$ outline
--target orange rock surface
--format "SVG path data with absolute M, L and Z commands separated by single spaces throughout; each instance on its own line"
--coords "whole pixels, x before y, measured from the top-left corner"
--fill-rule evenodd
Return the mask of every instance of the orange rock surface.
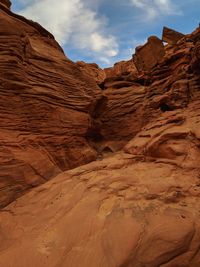
M 1 5 L 0 17 L 0 70 L 1 74 L 0 81 L 0 175 L 0 206 L 7 204 L 26 190 L 45 181 L 63 171 L 96 159 L 96 151 L 90 146 L 85 138 L 91 123 L 91 118 L 90 114 L 101 94 L 100 89 L 93 79 L 83 74 L 78 66 L 65 57 L 64 53 L 51 34 L 44 29 L 38 24 L 12 13 Z
M 106 68 L 104 69 L 107 78 L 115 76 L 121 76 L 131 74 L 135 74 L 136 77 L 137 73 L 137 70 L 135 65 L 132 59 L 131 60 L 118 62 L 114 64 L 114 66 L 110 68 Z
M 0 206 L 0 266 L 5 267 L 167 267 L 200 267 L 200 78 L 200 28 L 196 29 L 193 33 L 182 38 L 174 45 L 163 46 L 155 37 L 149 39 L 152 46 L 155 40 L 154 50 L 137 50 L 136 54 L 141 62 L 147 62 L 136 70 L 133 60 L 117 63 L 113 68 L 102 70 L 95 64 L 89 64 L 82 62 L 74 63 L 67 59 L 62 50 L 51 34 L 36 23 L 10 12 L 7 7 L 0 5 L 1 10 L 0 17 L 0 55 L 0 112 Z M 162 57 L 158 58 L 154 57 L 158 42 Z
M 93 63 L 86 63 L 82 61 L 78 61 L 77 64 L 83 72 L 84 73 L 90 77 L 91 77 L 95 80 L 97 84 L 101 84 L 104 80 L 106 77 L 105 71 L 98 66 L 97 64 Z
M 200 155 L 199 144 L 200 140 L 199 101 L 195 101 L 189 105 L 187 109 L 166 112 L 146 126 L 140 133 L 127 144 L 123 151 L 115 154 L 102 160 L 91 163 L 61 174 L 49 182 L 35 189 L 3 209 L 0 216 L 1 226 L 0 234 L 1 238 L 0 266 L 7 266 L 24 267 L 28 266 L 75 267 L 85 267 L 92 266 L 99 267 L 126 266 L 141 267 L 145 266 L 154 267 L 160 266 L 165 267 L 195 267 L 200 265 L 200 252 L 199 248 L 200 234 L 200 199 L 199 166 Z
M 137 47 L 135 55 L 133 56 L 133 60 L 138 71 L 148 71 L 162 61 L 163 58 L 165 54 L 164 46 L 162 42 L 159 38 L 155 36 L 151 36 L 150 38 L 149 36 L 147 43 L 142 46 Z

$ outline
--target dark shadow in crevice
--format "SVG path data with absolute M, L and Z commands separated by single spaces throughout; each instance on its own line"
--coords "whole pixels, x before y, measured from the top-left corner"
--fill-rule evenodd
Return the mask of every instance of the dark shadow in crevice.
M 92 118 L 94 118 L 94 119 L 98 117 L 102 114 L 105 109 L 107 105 L 108 99 L 106 96 L 103 96 L 97 101 L 96 105 L 92 114 Z
M 109 147 L 107 146 L 103 148 L 102 153 L 113 153 L 112 149 Z
M 160 109 L 162 112 L 171 111 L 173 110 L 173 108 L 169 106 L 169 105 L 165 103 L 161 103 L 159 107 L 160 107 Z
M 101 142 L 103 140 L 103 136 L 101 134 L 99 129 L 91 128 L 90 130 L 89 128 L 86 134 L 86 138 L 89 142 L 90 141 L 97 143 Z

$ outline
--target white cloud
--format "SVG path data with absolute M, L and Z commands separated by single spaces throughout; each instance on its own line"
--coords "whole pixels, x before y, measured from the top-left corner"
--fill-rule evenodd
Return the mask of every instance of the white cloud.
M 21 0 L 17 1 L 24 5 L 24 8 L 18 13 L 20 13 L 28 18 L 36 21 L 53 33 L 58 42 L 63 46 L 67 45 L 72 46 L 77 49 L 83 50 L 85 54 L 92 54 L 94 59 L 95 58 L 100 60 L 108 57 L 108 60 L 118 54 L 118 46 L 116 38 L 108 33 L 106 29 L 107 25 L 107 20 L 104 16 L 99 16 L 95 10 L 95 5 L 99 4 L 97 0 L 93 1 L 93 5 L 91 5 L 91 0 L 61 0 L 57 1 L 53 0 L 39 0 L 41 1 L 33 0 L 29 1 Z
M 151 20 L 156 18 L 161 15 L 180 15 L 182 11 L 178 10 L 177 6 L 174 5 L 171 0 L 130 0 L 132 5 L 135 7 L 140 9 L 145 13 L 146 19 Z
M 105 51 L 105 55 L 110 56 L 108 57 L 113 57 L 117 55 L 117 46 L 115 40 L 116 39 L 112 36 L 107 36 L 106 38 L 100 34 L 96 32 L 95 32 L 90 35 L 91 42 L 91 46 L 93 51 L 99 52 L 103 50 Z

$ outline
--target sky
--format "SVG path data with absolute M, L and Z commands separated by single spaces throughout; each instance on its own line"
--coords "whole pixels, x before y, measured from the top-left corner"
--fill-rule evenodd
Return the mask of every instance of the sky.
M 108 67 L 119 61 L 130 59 L 136 46 L 144 44 L 149 36 L 155 35 L 161 38 L 163 26 L 167 26 L 183 33 L 190 33 L 199 25 L 200 19 L 200 0 L 104 0 L 12 0 L 12 11 L 38 22 L 44 27 L 52 33 L 63 48 L 67 57 L 74 61 L 82 60 L 86 62 L 95 62 L 101 67 Z

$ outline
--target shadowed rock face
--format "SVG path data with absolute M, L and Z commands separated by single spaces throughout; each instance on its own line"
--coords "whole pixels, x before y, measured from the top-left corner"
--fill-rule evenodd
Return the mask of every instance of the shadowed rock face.
M 191 67 L 194 72 L 198 74 L 200 73 L 200 39 L 197 41 L 192 54 L 192 60 Z
M 140 69 L 136 70 L 132 60 L 119 63 L 109 70 L 101 70 L 97 65 L 80 62 L 76 64 L 67 59 L 52 35 L 36 23 L 11 13 L 6 7 L 1 6 L 0 17 L 0 72 L 0 204 L 2 208 L 0 212 L 0 266 L 5 267 L 69 267 L 200 267 L 200 130 L 200 79 L 199 75 L 200 57 L 200 29 L 183 38 L 174 45 L 163 46 L 160 40 L 152 36 L 149 41 L 156 52 L 158 40 L 162 57 L 159 59 L 152 56 L 152 51 L 139 49 L 135 54 L 147 62 Z
M 0 0 L 0 4 L 9 9 L 10 9 L 11 5 L 11 4 L 10 0 Z
M 163 41 L 169 44 L 173 44 L 172 45 L 177 43 L 180 39 L 184 37 L 185 35 L 172 29 L 165 27 L 163 28 L 162 39 Z

